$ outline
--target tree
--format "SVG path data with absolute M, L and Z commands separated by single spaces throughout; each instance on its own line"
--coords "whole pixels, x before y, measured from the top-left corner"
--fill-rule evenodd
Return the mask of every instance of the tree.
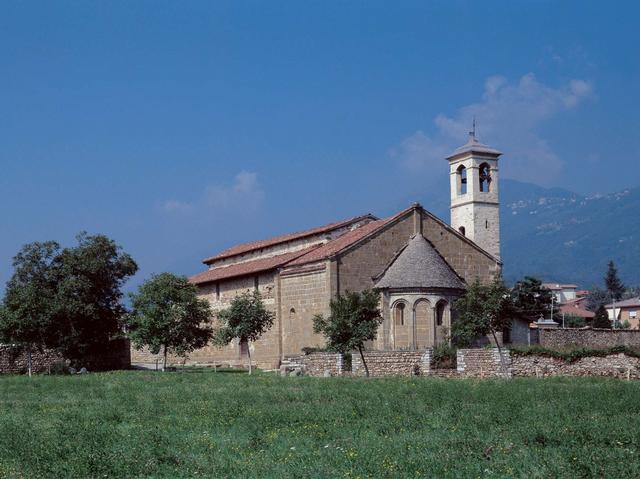
M 127 254 L 112 240 L 102 235 L 91 236 L 81 232 L 77 237 L 78 245 L 71 248 L 65 248 L 56 258 L 53 265 L 56 279 L 56 296 L 54 305 L 56 321 L 56 345 L 66 358 L 80 360 L 92 355 L 97 355 L 106 350 L 111 340 L 121 334 L 122 324 L 126 310 L 121 301 L 123 295 L 121 289 L 128 278 L 135 274 L 138 268 L 133 259 Z
M 6 287 L 3 303 L 0 312 L 0 341 L 17 344 L 27 348 L 28 364 L 28 375 L 32 376 L 32 351 L 56 345 L 55 340 L 54 328 L 56 324 L 54 318 L 52 305 L 56 303 L 56 291 L 57 277 L 54 273 L 53 265 L 59 253 L 59 245 L 54 241 L 42 243 L 37 242 L 25 245 L 13 259 L 14 272 Z
M 154 276 L 140 286 L 137 293 L 131 295 L 132 312 L 127 316 L 127 324 L 130 338 L 137 347 L 148 347 L 152 353 L 157 354 L 163 350 L 163 364 L 162 371 L 166 371 L 167 353 L 171 352 L 183 357 L 194 350 L 205 346 L 213 336 L 210 326 L 212 313 L 208 302 L 198 298 L 196 286 L 189 283 L 186 277 L 174 275 L 170 273 L 163 273 Z
M 610 298 L 609 293 L 605 290 L 597 287 L 593 287 L 589 292 L 587 296 L 587 308 L 591 311 L 595 311 L 602 305 L 606 304 Z
M 595 328 L 611 329 L 612 327 L 611 321 L 609 318 L 608 313 L 604 305 L 601 304 L 596 311 L 595 316 L 592 323 L 592 327 Z
M 586 322 L 584 318 L 575 314 L 565 314 L 564 321 L 564 325 L 568 328 L 580 328 L 585 326 Z
M 274 317 L 274 313 L 267 310 L 262 300 L 262 297 L 257 289 L 252 292 L 245 292 L 232 300 L 230 307 L 218 313 L 218 318 L 220 322 L 220 327 L 215 334 L 214 341 L 217 344 L 222 346 L 227 345 L 234 339 L 238 339 L 241 344 L 246 343 L 247 347 L 249 363 L 249 374 L 252 374 L 252 366 L 250 349 L 249 344 L 257 339 L 273 325 Z
M 609 261 L 608 268 L 605 278 L 605 286 L 611 297 L 613 304 L 614 317 L 613 320 L 613 327 L 615 328 L 617 324 L 617 317 L 615 303 L 621 299 L 625 291 L 625 287 L 618 276 L 617 269 L 613 261 Z
M 378 329 L 383 320 L 378 308 L 379 302 L 379 294 L 371 290 L 366 290 L 360 293 L 347 291 L 344 295 L 339 295 L 330 301 L 330 315 L 326 318 L 322 315 L 317 315 L 313 318 L 314 332 L 323 334 L 327 341 L 327 348 L 343 354 L 353 350 L 358 350 L 365 369 L 366 376 L 369 377 L 369 370 L 363 352 L 365 342 L 375 340 Z
M 613 300 L 617 301 L 621 299 L 625 291 L 625 287 L 619 278 L 618 275 L 617 269 L 613 261 L 609 261 L 608 265 L 608 269 L 605 276 L 605 285 L 607 290 L 611 296 Z
M 491 334 L 499 351 L 503 372 L 506 373 L 506 367 L 504 363 L 501 346 L 496 333 L 510 327 L 512 318 L 515 312 L 509 289 L 505 286 L 501 277 L 497 276 L 491 284 L 483 285 L 477 280 L 469 287 L 464 296 L 457 300 L 454 306 L 458 316 L 452 327 L 452 341 L 459 346 L 470 346 L 476 338 Z
M 77 361 L 108 350 L 110 341 L 121 333 L 121 320 L 126 310 L 121 303 L 122 295 L 121 288 L 125 281 L 137 271 L 137 264 L 111 240 L 103 235 L 90 236 L 82 232 L 77 238 L 79 245 L 61 250 L 57 242 L 33 243 L 24 246 L 14 259 L 14 275 L 8 283 L 4 300 L 5 312 L 2 317 L 0 331 L 5 340 L 25 345 L 30 355 L 32 348 L 56 349 L 66 358 Z
M 521 317 L 529 321 L 538 319 L 541 315 L 546 318 L 550 316 L 550 310 L 553 293 L 548 289 L 542 286 L 542 282 L 538 279 L 530 276 L 525 276 L 523 280 L 517 281 L 511 291 L 511 296 L 516 313 Z

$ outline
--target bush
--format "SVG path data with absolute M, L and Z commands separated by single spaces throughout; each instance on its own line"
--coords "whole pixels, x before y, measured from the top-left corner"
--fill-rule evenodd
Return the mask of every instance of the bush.
M 70 371 L 68 366 L 66 362 L 64 361 L 57 361 L 53 363 L 52 363 L 50 367 L 49 368 L 49 374 L 54 375 L 66 375 L 70 374 Z
M 328 352 L 330 351 L 326 348 L 318 347 L 303 347 L 301 350 L 305 356 L 313 353 Z
M 570 328 L 579 328 L 583 327 L 587 324 L 586 323 L 584 318 L 573 314 L 567 314 L 564 319 L 564 323 L 565 327 Z
M 447 342 L 436 345 L 433 349 L 432 354 L 432 359 L 433 367 L 437 369 L 452 369 L 456 368 L 457 352 L 456 348 Z
M 570 363 L 586 357 L 603 357 L 615 354 L 623 353 L 631 357 L 640 358 L 640 350 L 624 346 L 616 346 L 608 348 L 586 348 L 586 347 L 562 350 L 558 349 L 547 348 L 543 346 L 511 346 L 510 351 L 513 356 L 525 356 L 536 355 L 555 358 L 564 360 Z

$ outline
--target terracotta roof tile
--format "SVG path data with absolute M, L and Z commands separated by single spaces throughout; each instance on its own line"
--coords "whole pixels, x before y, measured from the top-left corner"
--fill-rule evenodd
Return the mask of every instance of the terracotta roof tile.
M 207 264 L 217 260 L 238 255 L 259 249 L 268 247 L 283 243 L 300 239 L 317 234 L 327 233 L 335 230 L 366 219 L 376 220 L 372 214 L 367 214 L 332 223 L 319 227 L 303 231 L 286 234 L 268 239 L 240 244 L 227 249 L 216 255 L 203 260 L 203 263 Z
M 579 306 L 579 304 L 573 304 L 567 303 L 560 306 L 560 311 L 565 314 L 569 314 L 579 316 L 587 319 L 591 319 L 595 317 L 595 313 Z
M 626 300 L 616 301 L 615 303 L 615 307 L 616 309 L 620 308 L 631 307 L 640 307 L 640 297 L 635 297 Z M 605 308 L 612 309 L 613 307 L 613 303 L 605 305 Z
M 414 207 L 410 207 L 402 211 L 391 217 L 384 219 L 370 222 L 333 240 L 326 243 L 318 248 L 288 264 L 288 265 L 300 265 L 323 260 L 328 258 L 345 249 L 382 227 L 390 223 L 410 211 Z
M 201 284 L 248 275 L 275 269 L 286 264 L 291 261 L 318 248 L 319 244 L 300 250 L 271 257 L 259 259 L 211 269 L 195 275 L 189 278 L 189 281 L 194 284 Z

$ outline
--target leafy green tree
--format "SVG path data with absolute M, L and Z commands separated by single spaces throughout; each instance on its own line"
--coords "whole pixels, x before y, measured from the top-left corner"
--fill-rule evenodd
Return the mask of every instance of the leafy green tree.
M 497 276 L 491 284 L 483 285 L 477 280 L 469 287 L 464 296 L 457 300 L 454 306 L 458 316 L 452 325 L 452 341 L 459 346 L 470 346 L 479 337 L 491 335 L 499 351 L 503 373 L 507 373 L 503 358 L 502 349 L 496 333 L 510 327 L 515 311 L 509 289 L 505 285 L 501 276 Z
M 52 241 L 43 243 L 37 242 L 25 245 L 13 259 L 14 272 L 6 287 L 2 306 L 0 310 L 0 341 L 20 345 L 26 348 L 28 357 L 28 374 L 32 375 L 32 351 L 57 346 L 54 329 L 56 325 L 53 306 L 56 302 L 56 294 L 57 278 L 53 265 L 56 260 L 60 248 L 58 244 Z
M 592 323 L 592 327 L 595 328 L 612 329 L 611 319 L 610 321 L 605 305 L 601 304 L 596 311 L 595 316 Z
M 138 267 L 134 260 L 119 247 L 114 241 L 103 235 L 90 235 L 82 233 L 77 236 L 78 246 L 64 249 L 56 258 L 53 265 L 56 280 L 55 311 L 56 322 L 55 332 L 57 336 L 55 343 L 65 357 L 74 360 L 80 360 L 91 355 L 95 356 L 105 351 L 111 340 L 119 336 L 126 309 L 121 302 L 123 294 L 121 288 L 128 279 L 137 272 Z
M 216 332 L 214 338 L 215 343 L 222 346 L 227 345 L 234 339 L 238 339 L 241 344 L 246 343 L 247 347 L 249 363 L 249 374 L 252 374 L 252 365 L 250 349 L 250 342 L 256 341 L 261 335 L 272 327 L 274 320 L 274 313 L 267 310 L 262 300 L 262 298 L 258 290 L 250 292 L 246 292 L 234 298 L 228 308 L 218 313 L 218 319 L 220 323 L 220 327 Z
M 121 333 L 121 320 L 126 310 L 121 303 L 122 295 L 121 288 L 125 281 L 137 271 L 137 264 L 111 240 L 103 235 L 90 236 L 82 232 L 77 238 L 78 246 L 62 249 L 56 242 L 32 243 L 24 246 L 14 259 L 14 275 L 8 283 L 4 300 L 4 313 L 1 321 L 0 332 L 5 340 L 25 345 L 29 352 L 35 348 L 57 349 L 66 358 L 77 361 L 92 355 L 96 356 L 110 348 L 110 341 Z
M 327 348 L 344 354 L 357 349 L 359 353 L 365 369 L 366 376 L 369 377 L 369 370 L 363 352 L 365 342 L 375 340 L 378 329 L 383 320 L 378 308 L 379 302 L 379 294 L 371 290 L 366 290 L 360 293 L 347 291 L 344 295 L 339 295 L 330 301 L 330 315 L 326 318 L 322 315 L 317 315 L 313 318 L 314 332 L 323 334 L 327 341 Z
M 517 281 L 511 291 L 511 296 L 515 312 L 524 319 L 530 321 L 537 320 L 541 315 L 545 318 L 549 317 L 551 312 L 551 305 L 553 293 L 542 285 L 542 281 L 536 278 L 529 276 L 525 276 L 523 280 Z
M 584 327 L 586 323 L 584 318 L 580 316 L 573 314 L 566 314 L 564 318 L 564 323 L 565 327 L 570 328 L 579 328 Z
M 166 370 L 168 351 L 184 357 L 191 351 L 205 346 L 212 339 L 212 331 L 210 327 L 212 312 L 207 301 L 198 298 L 196 286 L 189 283 L 186 277 L 174 275 L 170 273 L 164 273 L 154 276 L 140 286 L 137 293 L 131 294 L 132 312 L 126 317 L 130 340 L 138 347 L 148 347 L 152 353 L 157 354 L 162 350 L 163 354 L 163 364 L 162 371 Z

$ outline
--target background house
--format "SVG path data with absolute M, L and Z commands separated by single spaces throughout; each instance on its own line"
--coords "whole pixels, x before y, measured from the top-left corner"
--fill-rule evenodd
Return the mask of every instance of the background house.
M 632 329 L 640 329 L 640 320 L 639 316 L 640 308 L 640 297 L 636 297 L 620 301 L 615 303 L 615 312 L 614 309 L 614 303 L 604 306 L 607 310 L 610 319 L 614 321 L 614 317 L 620 323 L 628 321 Z

